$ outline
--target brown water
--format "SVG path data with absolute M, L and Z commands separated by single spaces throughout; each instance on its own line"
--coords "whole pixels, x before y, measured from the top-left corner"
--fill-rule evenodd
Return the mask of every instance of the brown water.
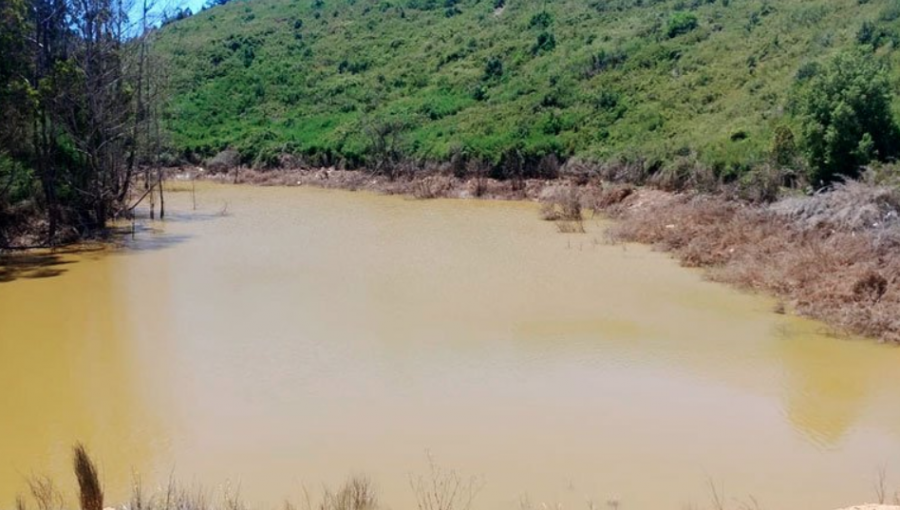
M 710 480 L 723 489 L 732 507 L 752 496 L 766 509 L 826 509 L 874 499 L 878 469 L 886 464 L 889 490 L 900 484 L 900 349 L 822 336 L 820 325 L 771 313 L 773 302 L 704 281 L 701 275 L 643 247 L 606 245 L 600 221 L 590 221 L 587 235 L 560 235 L 530 204 L 465 201 L 417 201 L 359 193 L 203 185 L 194 212 L 189 192 L 169 194 L 169 220 L 145 225 L 123 250 L 63 255 L 42 267 L 22 268 L 0 285 L 0 508 L 8 508 L 29 474 L 51 474 L 71 491 L 69 448 L 83 440 L 97 457 L 109 494 L 121 503 L 134 470 L 151 489 L 171 476 L 218 492 L 228 483 L 256 507 L 277 507 L 285 497 L 299 502 L 305 485 L 314 495 L 323 484 L 336 485 L 352 472 L 368 474 L 388 507 L 414 508 L 408 476 L 425 471 L 429 451 L 438 465 L 484 479 L 476 509 L 516 509 L 521 499 L 578 509 L 619 499 L 623 508 L 708 507 Z

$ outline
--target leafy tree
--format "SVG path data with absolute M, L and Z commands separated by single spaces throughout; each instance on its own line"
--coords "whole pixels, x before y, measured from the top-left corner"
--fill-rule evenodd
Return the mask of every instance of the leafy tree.
M 856 177 L 861 167 L 874 159 L 883 160 L 896 155 L 898 144 L 898 127 L 891 113 L 891 87 L 884 67 L 868 53 L 852 52 L 838 55 L 823 71 L 811 79 L 801 98 L 800 105 L 804 146 L 811 170 L 812 181 L 819 186 L 827 185 L 841 176 Z
M 139 163 L 153 160 L 137 149 L 150 147 L 150 138 L 160 139 L 150 133 L 151 120 L 158 119 L 158 79 L 149 79 L 159 67 L 150 68 L 146 45 L 150 28 L 145 18 L 151 4 L 144 0 L 141 32 L 130 33 L 126 6 L 114 0 L 4 0 L 0 2 L 0 136 L 0 229 L 16 228 L 3 219 L 6 203 L 29 200 L 31 214 L 46 219 L 46 244 L 55 244 L 60 237 L 104 227 L 109 219 L 130 212 L 132 184 Z M 0 248 L 15 241 L 14 236 L 0 235 Z

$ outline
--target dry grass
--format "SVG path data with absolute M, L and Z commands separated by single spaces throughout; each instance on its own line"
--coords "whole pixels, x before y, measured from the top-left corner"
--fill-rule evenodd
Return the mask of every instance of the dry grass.
M 546 221 L 579 221 L 583 220 L 581 202 L 581 193 L 578 187 L 570 185 L 561 186 L 548 187 L 541 196 L 541 218 Z
M 464 478 L 456 471 L 444 469 L 436 465 L 433 459 L 429 454 L 428 459 L 428 470 L 426 474 L 410 477 L 410 485 L 415 494 L 418 510 L 469 510 L 476 496 L 483 486 L 483 481 L 475 477 L 469 478 Z
M 805 229 L 824 228 L 856 232 L 872 230 L 891 230 L 900 225 L 900 193 L 896 188 L 869 185 L 854 181 L 839 184 L 831 191 L 818 194 L 812 197 L 797 197 L 785 199 L 772 205 L 771 210 L 780 216 L 786 217 Z
M 440 467 L 429 453 L 427 473 L 410 476 L 410 485 L 414 493 L 418 510 L 470 510 L 476 497 L 485 484 L 479 477 L 463 477 L 458 472 Z M 181 486 L 170 476 L 168 483 L 149 495 L 145 494 L 140 478 L 135 474 L 129 504 L 122 506 L 122 510 L 249 510 L 242 499 L 239 486 L 235 488 L 226 483 L 220 503 L 212 499 L 210 493 L 201 488 L 191 489 Z M 305 499 L 300 507 L 289 501 L 284 501 L 283 510 L 376 510 L 384 507 L 380 505 L 375 488 L 367 476 L 351 476 L 336 492 L 324 487 L 321 500 L 315 503 L 309 492 L 304 489 Z M 74 471 L 78 480 L 81 509 L 103 509 L 103 493 L 96 466 L 82 445 L 77 444 L 74 449 L 75 454 Z M 33 476 L 28 479 L 28 495 L 37 510 L 66 510 L 63 495 L 50 478 Z M 744 499 L 726 498 L 723 488 L 708 478 L 709 504 L 713 510 L 761 510 L 760 503 L 751 495 Z M 878 469 L 874 487 L 876 497 L 882 505 L 888 498 L 885 466 Z M 524 495 L 519 505 L 522 510 L 563 508 L 561 504 L 534 503 Z M 26 498 L 21 496 L 16 499 L 14 510 L 30 510 Z M 616 510 L 623 504 L 618 498 L 606 500 L 605 508 Z M 593 499 L 587 499 L 586 510 L 597 510 L 602 506 Z M 900 493 L 894 492 L 893 503 L 900 506 Z M 695 509 L 692 504 L 684 508 Z
M 262 186 L 312 186 L 329 189 L 340 189 L 354 191 L 363 190 L 392 195 L 404 195 L 422 199 L 441 198 L 476 198 L 510 200 L 526 199 L 535 200 L 549 183 L 545 180 L 529 179 L 518 183 L 488 178 L 478 172 L 464 178 L 444 173 L 437 169 L 406 173 L 392 180 L 385 176 L 375 175 L 360 171 L 331 168 L 304 168 L 261 170 L 241 168 L 238 183 Z M 205 179 L 226 183 L 233 183 L 232 175 L 196 172 Z M 195 172 L 190 168 L 177 169 L 181 174 Z
M 318 510 L 374 510 L 378 508 L 377 497 L 376 493 L 369 479 L 363 476 L 354 476 L 349 479 L 338 491 L 334 492 L 326 488 L 324 494 L 322 503 L 319 505 Z
M 50 479 L 45 477 L 33 477 L 28 480 L 28 485 L 29 493 L 38 510 L 61 510 L 65 507 L 63 498 L 61 493 Z M 24 510 L 27 508 L 24 496 L 17 498 L 17 508 Z
M 541 206 L 540 215 L 543 220 L 555 222 L 557 229 L 560 233 L 584 233 L 582 206 L 582 188 L 572 185 L 546 187 L 540 196 Z
M 77 444 L 74 449 L 74 469 L 78 481 L 79 489 L 79 498 L 81 510 L 103 510 L 103 494 L 97 470 L 93 462 L 87 453 L 83 445 Z
M 440 175 L 432 175 L 419 180 L 415 180 L 412 185 L 412 194 L 415 198 L 422 199 L 431 199 L 449 196 L 454 187 L 454 181 L 451 177 Z
M 693 194 L 667 194 L 649 191 L 629 196 L 625 202 L 605 209 L 621 220 L 610 232 L 613 239 L 650 244 L 674 254 L 684 266 L 709 268 L 712 279 L 773 295 L 801 314 L 824 321 L 842 332 L 878 338 L 883 341 L 900 343 L 900 235 L 900 222 L 894 220 L 900 205 L 896 192 L 852 183 L 839 187 L 833 194 L 791 199 L 768 206 L 757 206 L 713 196 Z

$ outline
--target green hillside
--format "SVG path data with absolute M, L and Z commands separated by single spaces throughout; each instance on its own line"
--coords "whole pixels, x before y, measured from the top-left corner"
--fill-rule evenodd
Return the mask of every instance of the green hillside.
M 353 166 L 365 162 L 367 125 L 400 125 L 403 154 L 421 160 L 446 160 L 458 152 L 495 162 L 513 148 L 529 157 L 553 154 L 603 161 L 626 157 L 664 158 L 692 154 L 719 172 L 737 173 L 767 157 L 776 129 L 785 125 L 800 137 L 800 128 L 792 107 L 797 89 L 837 52 L 859 46 L 888 62 L 893 84 L 900 76 L 896 47 L 900 42 L 900 0 L 542 0 L 451 0 L 236 0 L 163 27 L 155 48 L 171 61 L 173 110 L 169 123 L 177 149 L 204 157 L 230 146 L 239 150 L 245 162 L 265 163 L 283 151 Z

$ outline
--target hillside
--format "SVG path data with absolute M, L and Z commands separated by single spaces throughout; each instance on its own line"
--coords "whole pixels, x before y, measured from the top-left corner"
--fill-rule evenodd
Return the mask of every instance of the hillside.
M 894 49 L 900 40 L 900 0 L 506 0 L 378 0 L 236 0 L 163 27 L 155 48 L 172 63 L 173 114 L 169 122 L 175 146 L 186 154 L 209 156 L 227 147 L 237 148 L 246 163 L 266 164 L 281 152 L 309 155 L 314 162 L 364 164 L 372 125 L 389 125 L 403 129 L 398 138 L 403 154 L 422 160 L 448 160 L 456 152 L 496 163 L 508 149 L 529 156 L 554 154 L 600 161 L 639 157 L 662 161 L 691 154 L 720 173 L 736 175 L 765 158 L 777 127 L 786 126 L 799 133 L 797 116 L 790 114 L 793 94 L 831 55 L 864 44 L 889 63 L 892 83 L 900 77 L 900 60 Z

